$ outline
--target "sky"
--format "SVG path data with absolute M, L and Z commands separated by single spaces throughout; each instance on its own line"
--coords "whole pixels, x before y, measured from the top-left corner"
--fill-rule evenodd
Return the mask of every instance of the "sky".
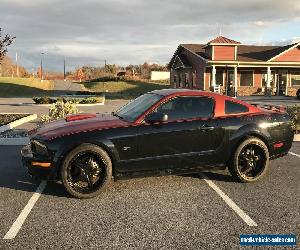
M 37 70 L 43 52 L 44 68 L 49 71 L 63 71 L 63 59 L 66 58 L 67 70 L 72 70 L 84 65 L 103 66 L 106 59 L 109 64 L 127 65 L 132 64 L 139 64 L 145 62 L 167 64 L 180 43 L 205 43 L 212 39 L 220 34 L 226 37 L 239 41 L 243 44 L 279 44 L 283 45 L 300 41 L 300 0 L 294 0 L 197 0 L 73 0 L 0 0 L 0 26 L 4 32 L 17 37 L 9 50 L 8 55 L 14 58 L 17 51 L 19 64 L 24 65 L 29 71 Z

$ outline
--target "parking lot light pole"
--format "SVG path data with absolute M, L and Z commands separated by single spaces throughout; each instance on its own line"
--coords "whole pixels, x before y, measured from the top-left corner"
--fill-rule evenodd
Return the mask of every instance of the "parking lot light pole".
M 64 81 L 66 81 L 66 59 L 64 56 L 64 62 L 63 69 L 63 73 Z
M 41 77 L 40 75 L 41 79 L 41 82 L 43 82 L 43 55 L 46 53 L 42 52 L 41 55 L 40 71 Z

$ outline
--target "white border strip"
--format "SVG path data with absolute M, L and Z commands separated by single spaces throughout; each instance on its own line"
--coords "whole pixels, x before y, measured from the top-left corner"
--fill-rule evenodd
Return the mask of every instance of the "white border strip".
M 290 152 L 288 153 L 294 156 L 296 156 L 300 158 L 300 155 L 293 152 Z
M 32 209 L 44 190 L 46 186 L 47 182 L 46 181 L 42 181 L 35 192 L 30 199 L 27 204 L 21 212 L 20 214 L 11 227 L 4 237 L 3 239 L 6 240 L 10 240 L 15 238 L 22 226 Z
M 28 116 L 22 118 L 8 124 L 1 126 L 0 127 L 0 133 L 11 129 L 15 127 L 19 126 L 27 122 L 37 119 L 37 115 L 35 114 L 28 114 Z M 9 113 L 11 114 L 20 114 L 18 113 Z M 8 113 L 4 113 L 7 114 L 8 114 Z
M 208 178 L 205 174 L 202 173 L 201 175 L 205 182 L 218 194 L 233 211 L 249 226 L 257 226 L 257 223 L 250 218 L 241 208 L 237 206 L 235 202 L 228 197 L 217 185 L 210 180 Z

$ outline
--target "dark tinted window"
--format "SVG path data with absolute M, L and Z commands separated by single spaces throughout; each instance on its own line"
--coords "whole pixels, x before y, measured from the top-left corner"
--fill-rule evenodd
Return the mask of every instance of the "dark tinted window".
M 136 119 L 144 112 L 148 109 L 163 97 L 159 95 L 155 94 L 148 93 L 138 97 L 132 101 L 128 103 L 122 107 L 116 112 L 115 111 L 115 115 L 118 115 L 120 118 L 130 122 L 132 122 Z
M 227 101 L 226 99 L 225 104 L 225 113 L 228 114 L 232 114 L 248 112 L 250 110 L 247 107 L 241 104 L 236 103 L 231 101 Z
M 214 101 L 212 98 L 204 97 L 179 97 L 171 100 L 159 106 L 155 112 L 166 114 L 168 115 L 170 121 L 171 120 L 181 119 L 198 118 L 205 118 L 210 117 L 213 115 L 214 105 Z

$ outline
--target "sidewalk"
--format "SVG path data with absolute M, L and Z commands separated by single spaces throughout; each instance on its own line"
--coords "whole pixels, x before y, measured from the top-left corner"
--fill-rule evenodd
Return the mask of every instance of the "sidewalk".
M 237 97 L 237 99 L 250 103 L 259 103 L 264 104 L 281 105 L 286 106 L 295 105 L 300 105 L 300 100 L 299 100 L 295 97 L 277 96 L 266 97 L 264 96 L 239 96 L 241 97 Z

